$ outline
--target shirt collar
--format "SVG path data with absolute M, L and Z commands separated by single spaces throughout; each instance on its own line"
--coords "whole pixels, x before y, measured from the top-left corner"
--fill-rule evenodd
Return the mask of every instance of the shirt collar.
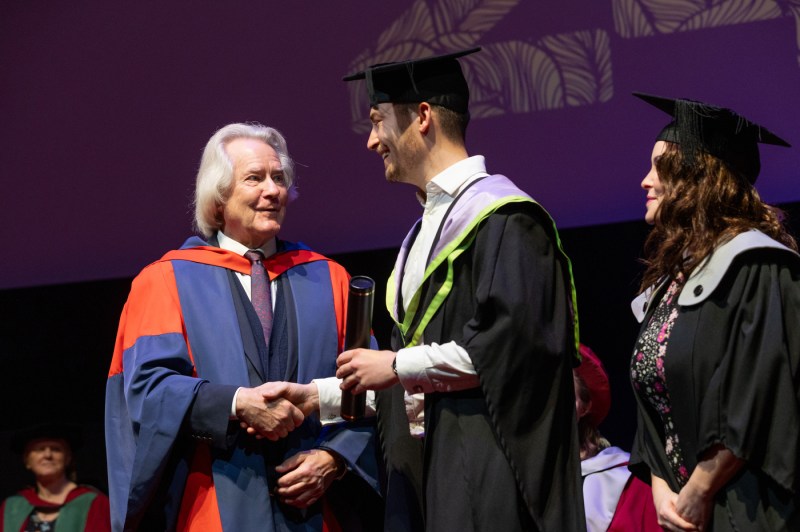
M 225 235 L 222 231 L 218 231 L 217 235 L 219 247 L 226 250 L 231 251 L 242 256 L 250 249 L 237 241 Z M 265 258 L 271 256 L 276 253 L 277 249 L 276 238 L 271 238 L 262 247 L 258 248 L 263 254 Z
M 462 160 L 450 166 L 432 178 L 426 185 L 426 193 L 428 198 L 442 191 L 452 197 L 456 196 L 464 185 L 473 180 L 473 178 L 481 174 L 486 174 L 485 158 L 479 154 Z M 423 206 L 425 202 L 423 195 L 418 195 Z

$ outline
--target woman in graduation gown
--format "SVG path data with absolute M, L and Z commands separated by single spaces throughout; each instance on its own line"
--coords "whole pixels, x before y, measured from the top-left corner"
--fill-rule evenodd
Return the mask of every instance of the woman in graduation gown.
M 651 156 L 652 167 L 641 184 L 647 194 L 645 221 L 655 226 L 645 244 L 645 269 L 640 294 L 631 307 L 642 324 L 631 362 L 631 378 L 638 406 L 638 426 L 630 462 L 632 473 L 651 483 L 659 523 L 667 530 L 800 530 L 800 258 L 795 241 L 783 226 L 780 212 L 762 202 L 753 186 L 760 169 L 758 142 L 786 146 L 787 142 L 730 110 L 694 101 L 635 94 L 674 118 L 659 134 Z

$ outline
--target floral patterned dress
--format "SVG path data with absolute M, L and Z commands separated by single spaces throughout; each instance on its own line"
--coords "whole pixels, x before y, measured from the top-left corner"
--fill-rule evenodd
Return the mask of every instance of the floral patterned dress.
M 678 280 L 670 284 L 654 312 L 644 331 L 638 339 L 631 363 L 631 378 L 636 393 L 658 413 L 664 426 L 665 449 L 672 471 L 681 486 L 685 485 L 689 477 L 673 422 L 670 396 L 666 382 L 664 361 L 670 334 L 678 315 L 678 294 L 680 285 Z

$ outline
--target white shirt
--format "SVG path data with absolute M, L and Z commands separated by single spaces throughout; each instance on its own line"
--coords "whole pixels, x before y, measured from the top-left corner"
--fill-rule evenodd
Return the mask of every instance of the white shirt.
M 466 350 L 454 341 L 443 344 L 424 345 L 424 336 L 420 345 L 398 350 L 396 358 L 396 369 L 400 381 L 406 391 L 405 398 L 406 411 L 412 436 L 419 437 L 424 436 L 424 394 L 436 391 L 449 392 L 479 387 L 479 380 L 473 364 Z M 475 180 L 487 176 L 484 156 L 473 156 L 455 163 L 426 183 L 426 197 L 418 196 L 424 209 L 420 230 L 406 260 L 401 290 L 405 309 L 422 283 L 427 260 L 437 232 L 450 206 L 465 187 Z M 339 404 L 341 392 L 338 388 L 339 379 L 334 378 L 314 380 L 319 389 L 320 417 L 323 422 L 341 421 L 338 417 Z M 367 395 L 368 414 L 374 413 L 374 395 Z
M 320 407 L 320 419 L 323 425 L 345 421 L 340 416 L 341 391 L 339 387 L 340 380 L 335 377 L 312 380 L 317 384 Z M 219 247 L 233 252 L 243 256 L 250 249 L 225 235 L 220 231 L 218 235 Z M 235 272 L 247 295 L 251 300 L 251 275 Z M 275 239 L 272 239 L 259 249 L 263 253 L 265 258 L 275 254 L 277 250 Z M 368 392 L 366 413 L 371 416 L 375 416 L 375 405 L 374 392 Z M 235 417 L 236 394 L 234 396 L 231 416 Z M 271 293 L 275 293 L 275 280 L 270 283 Z M 276 298 L 272 297 L 273 310 Z
M 315 379 L 311 380 L 317 385 L 319 401 L 319 414 L 321 425 L 344 422 L 344 419 L 340 417 L 342 391 L 339 387 L 341 380 L 334 376 L 332 377 Z M 365 415 L 370 418 L 375 415 L 375 391 L 367 391 Z
M 424 437 L 424 394 L 436 391 L 448 392 L 478 387 L 479 382 L 474 366 L 466 350 L 454 341 L 443 344 L 424 345 L 424 334 L 419 345 L 397 351 L 396 366 L 398 377 L 406 392 L 404 398 L 411 436 Z M 463 189 L 477 179 L 487 176 L 484 156 L 473 156 L 455 163 L 434 177 L 426 185 L 426 197 L 418 196 L 424 209 L 420 230 L 408 254 L 404 268 L 401 288 L 404 311 L 422 283 L 429 255 L 434 244 L 434 238 L 449 208 Z
M 487 176 L 484 157 L 473 156 L 450 166 L 427 183 L 423 215 L 420 230 L 409 252 L 403 272 L 402 289 L 404 311 L 422 283 L 427 261 L 437 232 L 450 206 L 465 187 L 477 179 Z M 479 381 L 473 364 L 467 352 L 454 341 L 443 344 L 425 345 L 423 336 L 418 346 L 400 349 L 397 354 L 396 365 L 399 378 L 405 389 L 412 394 L 456 391 L 479 386 Z
M 242 256 L 250 249 L 219 231 L 217 237 L 220 248 L 230 251 Z M 269 257 L 275 254 L 277 250 L 277 244 L 273 237 L 260 248 L 254 250 L 262 252 L 265 258 Z M 251 292 L 251 278 L 249 274 L 235 272 L 236 275 L 243 287 L 249 299 L 252 299 Z M 274 281 L 270 282 L 270 290 L 273 295 L 275 290 Z M 274 310 L 275 298 L 271 297 L 272 304 Z

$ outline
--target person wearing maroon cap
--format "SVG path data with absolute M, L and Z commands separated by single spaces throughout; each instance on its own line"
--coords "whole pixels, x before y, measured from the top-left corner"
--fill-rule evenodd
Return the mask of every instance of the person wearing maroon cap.
M 662 528 L 658 525 L 650 487 L 632 475 L 628 469 L 629 454 L 620 448 L 611 445 L 600 433 L 598 428 L 608 414 L 611 404 L 609 380 L 601 361 L 588 346 L 580 344 L 582 361 L 579 367 L 573 369 L 576 408 L 580 438 L 580 450 L 587 532 L 624 532 L 634 530 L 642 532 L 658 532 Z
M 580 446 L 581 459 L 585 461 L 610 445 L 600 434 L 598 428 L 609 412 L 611 399 L 609 381 L 601 362 L 590 348 L 584 344 L 580 344 L 581 364 L 573 370 L 575 392 L 576 410 L 579 422 Z

